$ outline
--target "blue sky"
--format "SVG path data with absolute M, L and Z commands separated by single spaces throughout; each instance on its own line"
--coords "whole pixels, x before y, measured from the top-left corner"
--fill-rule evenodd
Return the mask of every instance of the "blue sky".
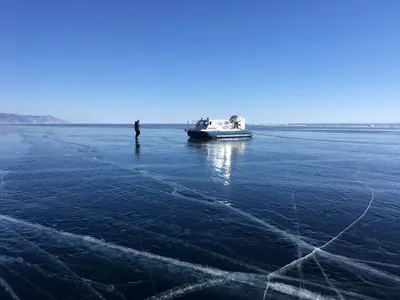
M 243 115 L 250 122 L 400 122 L 400 1 L 341 0 L 333 1 L 290 1 L 286 0 L 262 1 L 211 0 L 193 1 L 111 1 L 95 0 L 39 1 L 3 1 L 0 6 L 0 111 L 24 114 L 49 114 L 75 122 L 102 122 L 125 123 L 140 118 L 143 123 L 184 122 L 202 117 L 227 118 L 234 113 Z

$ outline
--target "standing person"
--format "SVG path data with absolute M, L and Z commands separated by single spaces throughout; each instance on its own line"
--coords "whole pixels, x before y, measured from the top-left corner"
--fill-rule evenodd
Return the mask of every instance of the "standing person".
M 135 125 L 136 137 L 135 137 L 137 140 L 140 134 L 140 127 L 139 120 L 135 121 Z

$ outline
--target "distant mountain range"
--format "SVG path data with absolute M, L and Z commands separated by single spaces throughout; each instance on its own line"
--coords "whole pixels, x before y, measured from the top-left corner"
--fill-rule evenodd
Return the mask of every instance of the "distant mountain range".
M 4 113 L 0 113 L 0 124 L 66 124 L 70 123 L 66 121 L 49 115 L 43 116 L 24 115 L 12 114 Z

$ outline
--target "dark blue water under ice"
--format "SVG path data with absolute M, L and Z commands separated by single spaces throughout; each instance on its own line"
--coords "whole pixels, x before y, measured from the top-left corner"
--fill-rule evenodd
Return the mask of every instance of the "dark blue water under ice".
M 53 299 L 223 299 L 400 299 L 400 132 L 398 128 L 327 126 L 285 127 L 252 126 L 255 138 L 248 140 L 189 142 L 181 125 L 143 125 L 139 142 L 135 144 L 133 126 L 32 126 L 2 125 L 0 129 L 0 299 L 42 300 Z

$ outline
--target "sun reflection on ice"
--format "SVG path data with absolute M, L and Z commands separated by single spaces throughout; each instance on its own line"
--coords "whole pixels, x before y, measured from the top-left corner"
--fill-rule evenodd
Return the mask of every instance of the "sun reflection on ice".
M 222 141 L 210 142 L 208 147 L 206 147 L 207 153 L 207 160 L 213 169 L 213 173 L 211 176 L 211 180 L 221 182 L 225 185 L 229 185 L 232 173 L 232 157 L 236 154 L 243 154 L 245 147 L 245 141 L 235 140 L 231 140 L 227 141 Z

